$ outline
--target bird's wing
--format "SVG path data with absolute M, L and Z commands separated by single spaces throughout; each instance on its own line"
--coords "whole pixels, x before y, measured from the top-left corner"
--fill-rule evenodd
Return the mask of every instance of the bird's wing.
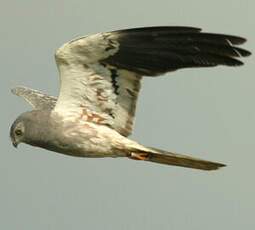
M 21 86 L 19 87 L 14 88 L 10 91 L 14 94 L 23 98 L 36 110 L 52 110 L 55 106 L 57 99 L 56 97 L 50 96 L 43 93 L 37 90 L 32 89 L 25 87 Z
M 245 39 L 240 37 L 227 35 L 203 33 L 198 28 L 186 27 L 146 27 L 109 32 L 92 35 L 75 39 L 65 44 L 56 51 L 56 61 L 60 74 L 60 78 L 61 84 L 59 97 L 54 111 L 59 113 L 66 117 L 80 117 L 92 122 L 108 125 L 126 137 L 131 133 L 136 103 L 140 87 L 140 81 L 143 76 L 155 76 L 182 68 L 193 67 L 208 67 L 220 65 L 236 66 L 244 64 L 237 58 L 250 55 L 250 52 L 235 46 L 245 43 Z

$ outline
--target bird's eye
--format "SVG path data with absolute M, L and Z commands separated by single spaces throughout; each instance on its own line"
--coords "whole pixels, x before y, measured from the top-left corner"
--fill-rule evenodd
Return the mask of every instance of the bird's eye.
M 15 134 L 18 136 L 21 136 L 22 135 L 22 131 L 20 129 L 16 129 L 18 130 L 15 130 Z

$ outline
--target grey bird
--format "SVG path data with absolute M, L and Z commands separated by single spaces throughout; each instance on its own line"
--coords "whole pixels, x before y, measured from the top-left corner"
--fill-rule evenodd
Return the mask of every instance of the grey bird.
M 195 67 L 212 67 L 220 65 L 233 66 L 239 66 L 243 64 L 239 59 L 250 55 L 250 51 L 237 47 L 247 41 L 243 37 L 202 32 L 200 28 L 186 27 L 151 27 L 127 29 L 90 35 L 74 39 L 60 47 L 55 53 L 55 57 L 60 76 L 60 92 L 58 98 L 50 96 L 38 91 L 24 87 L 18 87 L 12 90 L 13 93 L 24 98 L 34 109 L 20 115 L 11 126 L 10 135 L 12 142 L 15 147 L 21 142 L 71 156 L 84 157 L 126 157 L 130 159 L 147 161 L 204 170 L 214 170 L 226 165 L 220 163 L 208 161 L 144 146 L 128 138 L 132 131 L 137 100 L 142 77 L 147 76 L 155 77 L 162 74 L 184 68 Z M 158 122 L 162 122 L 159 117 Z

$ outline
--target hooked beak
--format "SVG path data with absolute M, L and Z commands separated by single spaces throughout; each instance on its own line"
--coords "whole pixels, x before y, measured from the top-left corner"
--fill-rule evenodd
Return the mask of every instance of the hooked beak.
M 19 143 L 14 139 L 12 139 L 12 143 L 15 148 L 17 148 Z

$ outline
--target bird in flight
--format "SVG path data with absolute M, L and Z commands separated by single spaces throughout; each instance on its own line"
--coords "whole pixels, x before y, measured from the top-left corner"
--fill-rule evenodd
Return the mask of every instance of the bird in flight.
M 12 88 L 13 93 L 24 98 L 33 108 L 33 110 L 22 114 L 15 120 L 10 129 L 10 135 L 12 142 L 15 147 L 21 142 L 71 156 L 82 157 L 126 157 L 130 159 L 147 161 L 204 170 L 214 170 L 226 165 L 220 163 L 194 158 L 186 155 L 169 152 L 154 148 L 144 146 L 128 138 L 132 131 L 137 100 L 141 84 L 142 77 L 147 76 L 156 77 L 165 73 L 184 68 L 197 67 L 212 67 L 220 65 L 233 66 L 239 66 L 243 64 L 239 59 L 250 55 L 250 51 L 237 47 L 247 40 L 237 36 L 201 32 L 200 28 L 162 26 L 164 27 L 153 27 L 135 28 L 95 34 L 74 39 L 60 47 L 55 54 L 56 62 L 60 76 L 60 90 L 58 98 L 47 95 L 39 91 L 23 87 Z

